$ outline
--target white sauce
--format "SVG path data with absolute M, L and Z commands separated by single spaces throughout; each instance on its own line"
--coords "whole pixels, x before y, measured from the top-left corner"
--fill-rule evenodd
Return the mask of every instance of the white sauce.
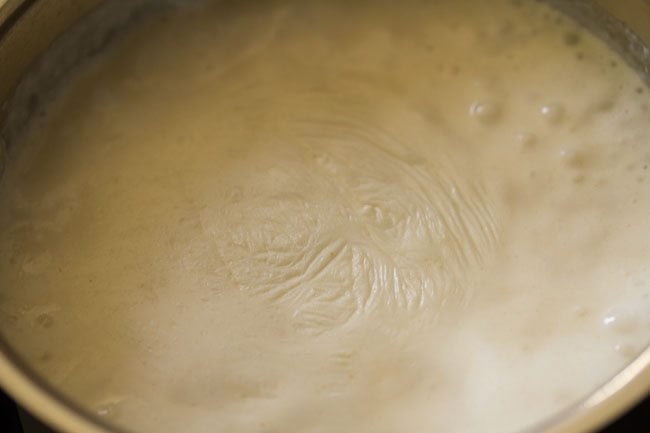
M 510 432 L 535 423 L 587 395 L 637 355 L 650 342 L 650 110 L 650 93 L 637 75 L 599 41 L 539 3 L 504 1 L 287 1 L 198 4 L 154 16 L 77 71 L 24 137 L 23 150 L 9 166 L 0 191 L 0 325 L 17 350 L 52 383 L 105 418 L 138 431 L 173 432 L 285 433 Z

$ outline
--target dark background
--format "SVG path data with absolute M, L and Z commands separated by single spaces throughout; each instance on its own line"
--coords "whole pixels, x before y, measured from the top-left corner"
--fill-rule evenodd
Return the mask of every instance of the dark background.
M 48 429 L 24 411 L 16 406 L 14 402 L 0 390 L 0 432 L 5 433 L 57 433 Z M 650 433 L 650 396 L 629 413 L 613 424 L 599 433 Z M 190 433 L 188 432 L 178 432 L 181 433 Z

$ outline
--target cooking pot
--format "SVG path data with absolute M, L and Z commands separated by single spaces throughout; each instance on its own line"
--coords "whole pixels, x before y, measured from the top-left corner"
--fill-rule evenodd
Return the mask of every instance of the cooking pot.
M 7 150 L 12 144 L 14 132 L 22 126 L 38 103 L 38 94 L 34 89 L 46 89 L 57 82 L 82 57 L 95 52 L 119 29 L 119 24 L 105 26 L 101 6 L 109 1 L 101 0 L 0 0 L 0 174 L 3 167 Z M 59 431 L 69 433 L 116 433 L 120 431 L 69 399 L 44 381 L 22 360 L 0 334 L 0 385 L 25 407 Z M 650 80 L 650 0 L 548 0 L 552 5 L 570 15 L 611 44 L 635 67 Z M 650 346 L 630 364 L 583 401 L 535 427 L 531 432 L 560 433 L 572 433 L 593 431 L 624 412 L 650 392 Z M 125 14 L 122 20 L 156 0 L 131 0 L 127 2 L 113 1 L 113 15 L 116 8 L 131 9 Z M 76 44 L 66 43 L 66 35 L 77 33 L 75 38 L 67 37 Z

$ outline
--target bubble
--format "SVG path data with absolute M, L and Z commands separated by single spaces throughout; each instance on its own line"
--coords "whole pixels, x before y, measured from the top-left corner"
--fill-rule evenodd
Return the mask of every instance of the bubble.
M 500 105 L 494 102 L 479 101 L 472 104 L 470 108 L 470 115 L 485 124 L 492 124 L 498 121 L 501 116 L 502 112 Z
M 615 352 L 619 353 L 623 358 L 630 360 L 634 359 L 638 354 L 637 350 L 633 345 L 620 343 L 619 344 L 615 344 L 613 348 Z
M 639 94 L 643 94 L 644 92 L 644 88 L 640 86 L 636 88 L 636 93 Z
M 569 32 L 564 35 L 564 43 L 569 46 L 574 46 L 580 43 L 581 37 L 580 39 L 580 35 L 574 32 Z
M 572 182 L 576 185 L 583 185 L 586 180 L 586 176 L 583 174 L 578 174 L 572 178 Z
M 565 110 L 561 105 L 557 104 L 550 104 L 542 106 L 540 110 L 541 115 L 545 120 L 551 124 L 555 125 L 560 123 L 564 120 L 565 114 Z
M 627 334 L 632 333 L 638 330 L 640 326 L 638 319 L 632 312 L 615 308 L 606 313 L 602 321 L 604 326 L 614 332 L 620 334 Z
M 561 149 L 559 153 L 561 158 L 567 166 L 571 168 L 578 169 L 585 168 L 588 164 L 590 158 L 588 154 L 583 151 L 576 149 L 572 147 L 566 147 Z
M 572 394 L 569 390 L 564 389 L 560 389 L 555 391 L 553 397 L 554 397 L 554 401 L 558 404 L 567 406 L 571 403 L 573 399 L 573 395 Z
M 118 409 L 120 404 L 124 401 L 124 398 L 111 398 L 96 406 L 95 412 L 98 416 L 103 417 L 109 417 L 114 416 Z
M 31 275 L 37 275 L 43 273 L 49 266 L 51 262 L 52 258 L 48 251 L 42 254 L 31 256 L 26 256 L 22 264 L 22 269 L 24 273 Z
M 584 306 L 576 306 L 573 310 L 573 312 L 576 318 L 584 318 L 588 316 L 590 312 L 588 308 Z
M 52 327 L 54 323 L 54 319 L 53 318 L 50 314 L 44 313 L 42 313 L 37 316 L 35 320 L 37 324 L 38 325 L 46 329 L 47 329 Z
M 53 356 L 51 352 L 47 351 L 44 351 L 38 358 L 38 360 L 44 363 L 46 363 L 52 360 L 53 358 Z
M 339 165 L 336 160 L 327 154 L 321 154 L 316 157 L 317 164 L 323 168 L 331 174 L 335 174 L 339 172 L 341 167 Z
M 508 20 L 504 22 L 503 22 L 498 28 L 497 32 L 500 36 L 505 37 L 509 36 L 516 32 L 517 28 L 517 26 L 512 21 Z
M 612 110 L 615 106 L 617 101 L 613 98 L 606 98 L 599 102 L 595 108 L 599 111 L 604 112 L 608 112 Z
M 532 133 L 526 132 L 520 132 L 515 137 L 517 142 L 519 146 L 522 150 L 534 148 L 538 140 L 536 135 Z
M 114 409 L 112 405 L 104 405 L 97 408 L 96 413 L 101 417 L 106 417 L 112 414 Z
M 270 167 L 267 172 L 270 178 L 282 179 L 286 177 L 286 172 L 281 169 L 277 167 Z
M 381 207 L 372 205 L 365 205 L 361 207 L 361 212 L 363 216 L 369 219 L 375 223 L 383 226 L 388 225 L 388 219 Z
M 241 189 L 239 188 L 230 188 L 230 189 L 226 191 L 225 196 L 226 201 L 229 203 L 237 203 L 241 202 L 243 197 L 243 193 Z
M 604 178 L 598 178 L 595 183 L 596 186 L 600 188 L 605 187 L 608 185 L 608 180 Z

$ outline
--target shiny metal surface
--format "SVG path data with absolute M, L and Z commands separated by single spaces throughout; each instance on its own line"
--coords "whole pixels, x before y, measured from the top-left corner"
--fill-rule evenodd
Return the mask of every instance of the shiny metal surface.
M 102 0 L 0 0 L 0 132 L 8 113 L 8 103 L 17 86 L 28 70 L 39 63 L 35 61 L 57 38 L 82 17 L 102 3 Z M 650 0 L 548 0 L 554 5 L 572 15 L 626 53 L 628 59 L 650 77 Z M 114 433 L 119 432 L 71 402 L 36 376 L 13 352 L 0 335 L 0 385 L 25 407 L 63 433 Z M 574 433 L 594 431 L 628 409 L 650 392 L 650 347 L 643 354 L 586 400 L 530 431 L 549 433 Z M 0 163 L 6 142 L 0 134 Z M 59 73 L 65 73 L 65 67 Z

